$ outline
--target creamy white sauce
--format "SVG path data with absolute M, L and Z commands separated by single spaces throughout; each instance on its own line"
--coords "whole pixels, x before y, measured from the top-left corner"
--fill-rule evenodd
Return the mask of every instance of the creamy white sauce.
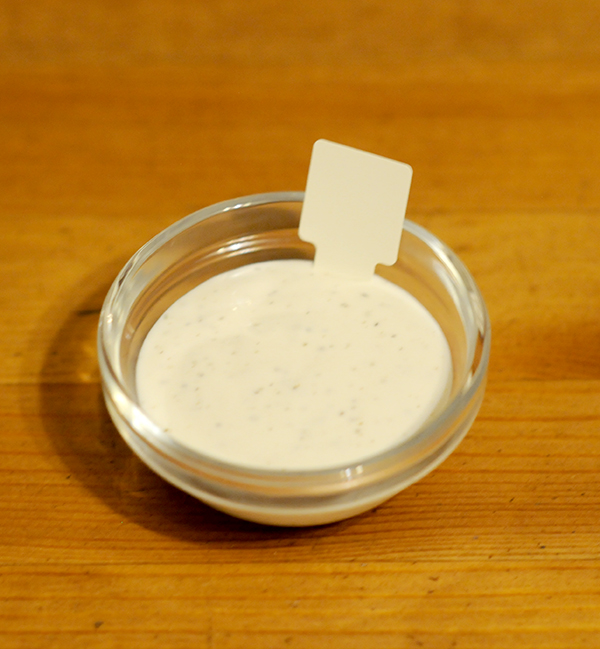
M 137 366 L 137 389 L 142 409 L 181 444 L 219 460 L 254 468 L 286 470 L 310 470 L 357 463 L 410 437 L 424 423 L 448 388 L 451 371 L 451 358 L 448 344 L 437 322 L 413 296 L 377 275 L 368 282 L 355 282 L 313 272 L 310 261 L 280 260 L 248 265 L 212 278 L 177 300 L 156 322 L 143 343 Z

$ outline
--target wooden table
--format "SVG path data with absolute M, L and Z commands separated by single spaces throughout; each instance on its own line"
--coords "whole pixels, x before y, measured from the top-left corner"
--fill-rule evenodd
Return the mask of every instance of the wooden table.
M 418 0 L 402 3 L 333 0 L 173 3 L 157 0 L 134 3 L 0 0 L 0 357 L 0 647 L 13 648 L 208 647 L 217 649 L 298 647 L 567 648 L 600 646 L 600 53 L 598 4 L 582 0 L 553 0 L 529 5 Z M 101 398 L 95 348 L 98 312 L 112 279 L 131 254 L 151 236 L 188 213 L 222 199 L 259 192 L 303 188 L 312 144 L 320 136 L 411 163 L 415 173 L 408 215 L 450 244 L 472 271 L 487 301 L 494 330 L 487 396 L 472 430 L 456 452 L 437 470 L 374 511 L 335 525 L 304 529 L 276 529 L 245 523 L 213 511 L 154 476 L 124 445 L 108 417 Z

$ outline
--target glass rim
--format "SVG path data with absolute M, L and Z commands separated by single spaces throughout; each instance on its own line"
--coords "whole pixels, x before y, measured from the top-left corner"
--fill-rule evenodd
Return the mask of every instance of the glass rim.
M 337 483 L 355 478 L 367 479 L 369 474 L 401 465 L 412 466 L 411 458 L 422 457 L 421 448 L 431 446 L 438 432 L 458 417 L 485 381 L 489 359 L 491 326 L 486 305 L 477 284 L 464 264 L 448 246 L 426 229 L 408 219 L 404 220 L 404 229 L 426 244 L 444 263 L 446 267 L 454 270 L 466 288 L 470 305 L 477 320 L 477 331 L 483 342 L 479 359 L 469 359 L 468 382 L 463 381 L 459 390 L 443 408 L 408 438 L 383 451 L 356 462 L 318 469 L 292 470 L 265 469 L 225 462 L 186 446 L 169 435 L 148 416 L 125 384 L 110 358 L 106 343 L 107 331 L 112 322 L 112 310 L 125 282 L 155 251 L 192 226 L 212 216 L 238 209 L 276 203 L 302 203 L 304 196 L 303 191 L 285 191 L 256 194 L 227 200 L 202 208 L 177 221 L 161 231 L 135 252 L 116 277 L 107 294 L 100 313 L 97 338 L 100 372 L 104 387 L 112 396 L 116 390 L 118 407 L 125 405 L 128 412 L 132 413 L 136 426 L 131 427 L 139 439 L 161 456 L 175 462 L 182 468 L 193 473 L 216 478 L 235 478 L 236 483 L 254 484 L 285 485 L 286 490 L 292 487 L 290 480 L 297 486 L 316 479 L 321 483 Z M 474 362 L 478 363 L 473 371 Z

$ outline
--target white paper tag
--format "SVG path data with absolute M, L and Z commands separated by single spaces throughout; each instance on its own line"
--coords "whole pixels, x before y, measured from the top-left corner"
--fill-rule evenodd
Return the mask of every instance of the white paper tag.
M 315 270 L 341 274 L 353 279 L 366 280 L 373 274 L 376 264 L 394 264 L 397 258 L 412 177 L 412 169 L 409 165 L 350 147 L 321 139 L 314 144 L 309 170 L 298 236 L 316 246 Z

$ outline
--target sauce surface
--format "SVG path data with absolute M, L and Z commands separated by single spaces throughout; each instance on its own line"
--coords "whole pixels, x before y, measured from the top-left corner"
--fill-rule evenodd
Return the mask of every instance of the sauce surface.
M 376 275 L 368 282 L 351 282 L 338 277 L 314 273 L 312 262 L 300 260 L 277 260 L 248 265 L 216 276 L 195 288 L 171 305 L 150 330 L 141 348 L 136 371 L 137 388 L 141 406 L 154 421 L 185 446 L 219 460 L 248 467 L 281 470 L 310 470 L 353 464 L 385 450 L 413 435 L 436 407 L 450 383 L 451 353 L 439 325 L 420 303 L 407 292 Z

